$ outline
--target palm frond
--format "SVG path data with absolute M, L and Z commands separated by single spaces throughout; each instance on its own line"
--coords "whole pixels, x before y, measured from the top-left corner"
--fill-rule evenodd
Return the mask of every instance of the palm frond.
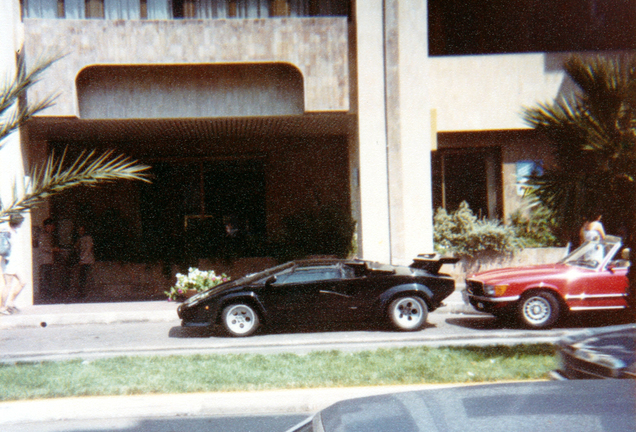
M 136 162 L 122 155 L 115 156 L 111 150 L 97 156 L 96 151 L 82 152 L 68 167 L 66 163 L 66 151 L 57 161 L 53 155 L 42 165 L 33 169 L 30 176 L 30 182 L 24 186 L 25 194 L 20 197 L 15 197 L 9 205 L 0 208 L 0 222 L 6 221 L 13 215 L 20 214 L 36 206 L 46 199 L 69 189 L 80 186 L 87 186 L 91 187 L 117 180 L 137 180 L 149 182 L 148 176 L 146 172 L 150 167 Z
M 53 105 L 57 95 L 51 95 L 42 100 L 32 103 L 23 105 L 19 103 L 19 99 L 26 94 L 27 90 L 40 80 L 42 73 L 56 61 L 61 58 L 60 54 L 40 60 L 31 70 L 27 70 L 23 56 L 18 56 L 17 71 L 15 77 L 9 78 L 6 83 L 0 90 L 0 116 L 3 120 L 0 124 L 0 149 L 3 145 L 1 141 L 36 114 Z

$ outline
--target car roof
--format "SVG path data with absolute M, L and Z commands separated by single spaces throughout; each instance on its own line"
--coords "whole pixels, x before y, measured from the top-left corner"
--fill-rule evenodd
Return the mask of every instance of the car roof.
M 293 261 L 295 267 L 316 267 L 335 266 L 339 265 L 345 261 L 337 258 L 327 257 L 320 257 L 318 258 L 313 258 L 298 260 Z
M 388 264 L 383 264 L 375 262 L 358 259 L 347 259 L 328 257 L 318 257 L 312 258 L 292 261 L 295 267 L 320 267 L 344 265 L 353 266 L 364 266 L 368 268 L 390 270 L 395 268 L 395 266 Z

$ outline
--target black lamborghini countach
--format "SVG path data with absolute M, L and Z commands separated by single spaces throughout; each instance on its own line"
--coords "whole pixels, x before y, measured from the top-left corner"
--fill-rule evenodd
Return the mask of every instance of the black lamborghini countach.
M 350 323 L 388 321 L 395 329 L 405 331 L 420 330 L 426 323 L 428 312 L 435 310 L 455 289 L 455 282 L 449 275 L 438 273 L 442 265 L 456 263 L 456 258 L 442 258 L 432 254 L 418 256 L 409 267 L 405 266 L 384 265 L 369 261 L 336 259 L 320 259 L 293 261 L 235 280 L 221 284 L 191 297 L 178 307 L 178 314 L 184 327 L 196 326 L 221 327 L 231 336 L 248 336 L 254 334 L 260 326 L 275 323 L 297 327 L 309 323 Z

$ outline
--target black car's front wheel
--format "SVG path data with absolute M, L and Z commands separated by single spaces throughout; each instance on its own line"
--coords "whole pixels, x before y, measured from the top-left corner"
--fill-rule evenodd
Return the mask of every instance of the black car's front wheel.
M 393 300 L 390 304 L 388 309 L 388 313 L 391 324 L 398 330 L 407 331 L 412 331 L 421 329 L 426 322 L 428 314 L 428 308 L 424 300 L 416 296 L 400 296 Z
M 249 336 L 255 333 L 259 326 L 260 321 L 257 313 L 252 306 L 244 303 L 235 303 L 224 308 L 222 315 L 222 324 L 227 333 L 232 336 L 239 337 Z

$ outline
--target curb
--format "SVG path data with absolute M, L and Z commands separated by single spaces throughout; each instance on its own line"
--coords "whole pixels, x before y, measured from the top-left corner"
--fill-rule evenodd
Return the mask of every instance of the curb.
M 218 416 L 272 414 L 312 414 L 340 400 L 366 396 L 425 389 L 458 386 L 462 384 L 425 384 L 419 385 L 336 388 L 322 388 L 244 392 L 194 393 L 186 394 L 78 397 L 4 402 L 0 402 L 0 424 L 15 424 L 54 421 L 128 418 Z

